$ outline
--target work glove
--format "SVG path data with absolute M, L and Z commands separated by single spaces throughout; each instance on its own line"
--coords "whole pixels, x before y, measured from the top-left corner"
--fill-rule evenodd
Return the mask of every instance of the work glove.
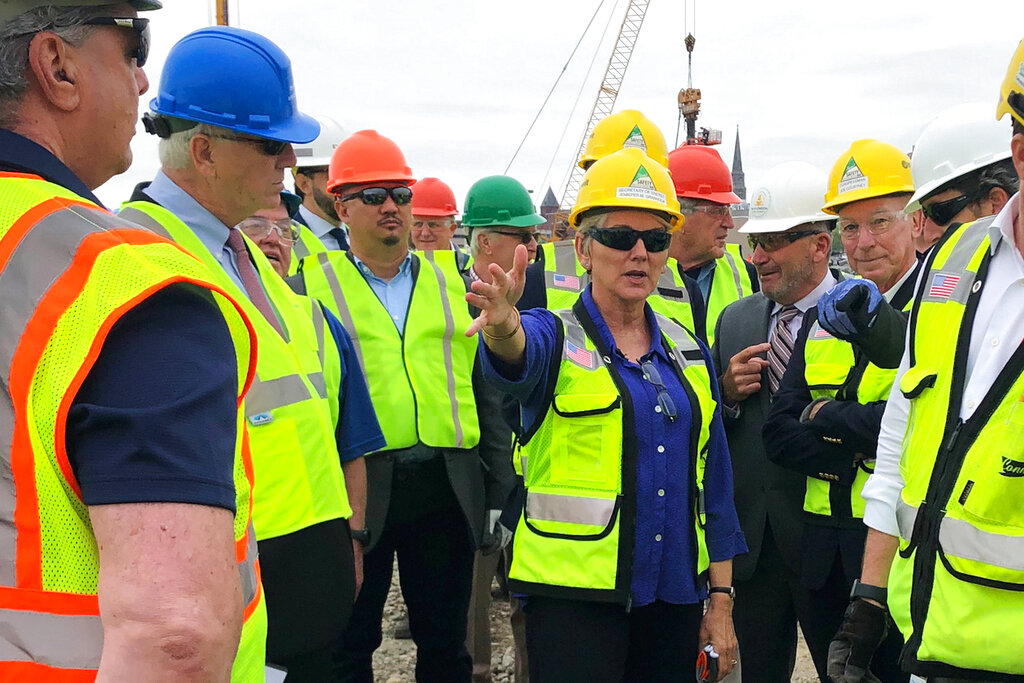
M 861 279 L 840 281 L 818 300 L 818 320 L 821 327 L 836 337 L 848 341 L 855 340 L 869 331 L 877 315 L 882 296 L 875 284 L 869 280 Z
M 856 597 L 848 606 L 839 630 L 830 644 L 827 663 L 827 674 L 834 683 L 880 683 L 879 679 L 869 671 L 869 664 L 876 650 L 886 636 L 888 629 L 888 617 L 886 609 Z
M 484 533 L 480 550 L 485 555 L 490 555 L 504 548 L 508 543 L 512 536 L 512 532 L 500 522 L 502 511 L 497 509 L 486 510 Z

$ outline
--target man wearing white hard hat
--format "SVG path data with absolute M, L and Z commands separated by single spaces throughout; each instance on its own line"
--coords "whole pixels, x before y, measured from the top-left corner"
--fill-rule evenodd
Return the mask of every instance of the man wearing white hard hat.
M 791 358 L 762 432 L 768 457 L 777 464 L 806 477 L 803 504 L 805 520 L 801 557 L 801 582 L 808 592 L 809 602 L 803 630 L 820 678 L 825 681 L 829 643 L 841 624 L 855 579 L 859 576 L 866 529 L 862 522 L 864 504 L 860 492 L 873 466 L 874 450 L 885 403 L 895 372 L 872 365 L 862 350 L 833 336 L 819 326 L 816 307 L 809 310 L 796 337 Z M 898 211 L 905 195 L 887 194 L 838 205 L 840 233 L 850 264 L 858 275 L 876 284 L 883 297 L 899 310 L 909 305 L 916 280 L 917 266 L 911 222 L 904 213 L 888 230 L 873 235 L 880 211 Z M 871 663 L 871 670 L 882 682 L 907 680 L 896 664 L 903 639 L 894 627 Z M 895 149 L 890 158 L 896 174 L 902 169 L 902 156 Z M 805 198 L 811 208 L 820 203 L 820 189 Z M 834 176 L 844 173 L 850 154 L 840 157 L 842 169 L 832 171 Z M 847 188 L 862 194 L 871 189 L 874 178 L 869 176 L 867 187 Z M 825 186 L 825 175 L 812 168 L 818 179 L 817 188 Z M 892 188 L 884 184 L 877 189 L 885 194 Z
M 331 155 L 340 142 L 349 136 L 337 121 L 327 116 L 316 116 L 322 128 L 319 136 L 310 143 L 294 146 L 296 162 L 293 172 L 296 193 L 302 198 L 302 203 L 293 219 L 309 229 L 300 231 L 300 239 L 295 243 L 293 263 L 313 253 L 318 253 L 324 249 L 346 251 L 349 247 L 347 228 L 341 222 L 335 208 L 334 197 L 325 190 Z
M 739 231 L 747 235 L 761 290 L 727 306 L 718 319 L 712 353 L 722 389 L 724 422 L 733 464 L 736 508 L 750 552 L 734 559 L 734 581 L 737 597 L 734 616 L 744 683 L 791 680 L 797 644 L 796 626 L 799 619 L 806 633 L 807 592 L 799 580 L 805 477 L 768 461 L 761 436 L 772 398 L 782 377 L 805 313 L 812 309 L 819 296 L 837 281 L 829 271 L 832 218 L 818 211 L 825 186 L 823 174 L 801 163 L 781 169 L 752 195 L 750 219 Z

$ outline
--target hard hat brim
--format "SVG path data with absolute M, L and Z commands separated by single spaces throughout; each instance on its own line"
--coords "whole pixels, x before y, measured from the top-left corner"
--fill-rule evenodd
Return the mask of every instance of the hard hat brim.
M 677 193 L 677 199 L 685 199 L 703 200 L 725 205 L 732 205 L 742 203 L 742 199 L 738 197 L 735 193 L 731 191 L 725 192 L 695 193 L 692 192 Z
M 1008 147 L 1005 152 L 988 156 L 984 159 L 975 161 L 961 166 L 946 175 L 923 184 L 920 188 L 916 190 L 904 210 L 908 215 L 922 208 L 920 202 L 940 187 L 964 175 L 973 171 L 1012 157 L 1012 153 Z
M 158 104 L 158 98 L 153 98 L 149 104 L 149 108 L 154 114 L 215 126 L 253 137 L 295 144 L 303 144 L 313 141 L 320 133 L 320 124 L 315 118 L 297 111 L 290 119 L 262 128 L 255 128 L 244 125 L 234 124 L 223 119 L 218 120 L 211 116 L 206 116 L 179 111 L 162 111 Z
M 892 186 L 884 188 L 874 187 L 867 187 L 847 192 L 839 195 L 831 201 L 827 203 L 822 207 L 822 211 L 833 216 L 838 214 L 839 209 L 846 205 L 869 199 L 880 198 L 897 194 L 910 194 L 914 193 L 914 189 L 913 185 L 906 185 L 902 186 Z
M 412 215 L 417 216 L 440 217 L 453 217 L 459 214 L 457 211 L 433 208 L 418 208 L 414 207 L 412 211 Z
M 744 234 L 758 234 L 783 232 L 803 224 L 826 221 L 833 222 L 837 220 L 836 216 L 820 213 L 799 216 L 771 219 L 750 219 L 737 231 Z

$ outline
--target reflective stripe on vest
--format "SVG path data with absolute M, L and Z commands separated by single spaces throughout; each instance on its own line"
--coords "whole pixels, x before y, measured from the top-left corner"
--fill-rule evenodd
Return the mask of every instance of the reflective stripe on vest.
M 709 346 L 713 345 L 717 321 L 725 307 L 737 300 L 753 293 L 752 284 L 739 246 L 734 244 L 726 244 L 724 257 L 716 259 L 714 273 L 706 307 L 706 332 Z
M 298 230 L 299 236 L 292 246 L 292 253 L 288 273 L 289 276 L 297 274 L 301 260 L 311 255 L 322 253 L 328 250 L 310 228 L 297 221 L 293 220 L 291 225 Z
M 904 484 L 896 509 L 901 545 L 891 567 L 889 601 L 892 616 L 907 640 L 902 660 L 913 671 L 924 671 L 929 676 L 991 680 L 996 674 L 1024 677 L 1024 652 L 1015 647 L 992 647 L 1024 611 L 1024 485 L 1024 469 L 1014 465 L 1024 460 L 1024 350 L 1018 348 L 966 423 L 959 419 L 971 336 L 984 333 L 970 329 L 992 257 L 988 232 L 991 218 L 956 228 L 936 245 L 917 294 L 908 330 L 909 368 L 900 381 L 900 389 L 911 403 L 900 463 Z M 1013 242 L 1002 240 L 998 249 L 1015 249 Z
M 214 281 L 208 269 L 175 246 L 53 184 L 26 174 L 0 174 L 9 223 L 0 223 L 0 381 L 0 472 L 0 569 L 0 680 L 92 680 L 99 664 L 103 636 L 97 596 L 99 557 L 88 516 L 63 443 L 64 426 L 73 397 L 95 360 L 105 336 L 122 315 L 156 291 L 175 283 L 188 283 L 207 290 L 223 315 L 234 343 L 240 396 L 248 387 L 254 368 L 250 354 L 253 332 L 241 310 Z M 234 466 L 236 495 L 235 552 L 247 613 L 233 680 L 250 680 L 258 674 L 264 655 L 266 625 L 250 523 L 250 467 L 239 413 Z
M 564 339 L 560 353 L 560 363 L 549 408 L 540 425 L 522 447 L 526 502 L 517 527 L 510 578 L 515 589 L 530 594 L 625 602 L 629 593 L 634 528 L 621 525 L 621 505 L 632 505 L 636 495 L 632 485 L 624 486 L 623 430 L 633 427 L 622 423 L 631 412 L 623 406 L 630 398 L 620 396 L 607 361 L 601 356 L 572 311 L 558 311 L 558 316 Z M 696 429 L 688 447 L 694 480 L 692 515 L 697 546 L 694 550 L 697 573 L 702 574 L 709 564 L 704 534 L 703 478 L 710 424 L 715 408 L 710 382 L 712 378 L 694 336 L 674 322 L 658 314 L 663 339 L 691 403 Z M 635 463 L 635 454 L 627 460 Z
M 328 252 L 309 258 L 301 269 L 305 291 L 337 315 L 350 336 L 389 450 L 408 448 L 419 442 L 431 447 L 468 449 L 477 446 L 480 434 L 471 377 L 478 343 L 462 334 L 472 321 L 465 300 L 465 283 L 458 271 L 454 252 L 446 250 L 413 253 L 415 279 L 403 335 L 399 333 L 392 318 L 346 253 Z
M 260 250 L 247 237 L 245 241 L 268 297 L 282 323 L 285 339 L 271 326 L 188 226 L 161 206 L 147 202 L 134 202 L 124 205 L 120 215 L 169 237 L 208 266 L 221 286 L 236 298 L 252 320 L 259 340 L 257 376 L 245 400 L 245 411 L 257 482 L 255 493 L 253 519 L 259 540 L 279 537 L 320 523 L 352 515 L 337 450 L 334 419 L 336 409 L 326 397 L 322 351 L 335 345 L 317 325 L 321 313 L 309 298 L 296 295 L 276 273 Z

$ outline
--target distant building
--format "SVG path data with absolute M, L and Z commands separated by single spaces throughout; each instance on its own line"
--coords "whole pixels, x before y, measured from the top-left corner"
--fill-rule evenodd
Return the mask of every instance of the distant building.
M 549 186 L 539 208 L 540 215 L 545 218 L 547 222 L 537 227 L 538 232 L 542 233 L 545 237 L 550 239 L 554 225 L 555 216 L 559 207 L 559 203 L 555 196 L 551 187 Z
M 731 211 L 734 224 L 737 229 L 747 222 L 749 215 L 749 204 L 746 200 L 745 176 L 742 165 L 739 131 L 737 124 L 732 169 L 733 192 L 743 201 L 739 204 L 732 207 Z M 737 233 L 733 233 L 732 240 L 739 242 Z

